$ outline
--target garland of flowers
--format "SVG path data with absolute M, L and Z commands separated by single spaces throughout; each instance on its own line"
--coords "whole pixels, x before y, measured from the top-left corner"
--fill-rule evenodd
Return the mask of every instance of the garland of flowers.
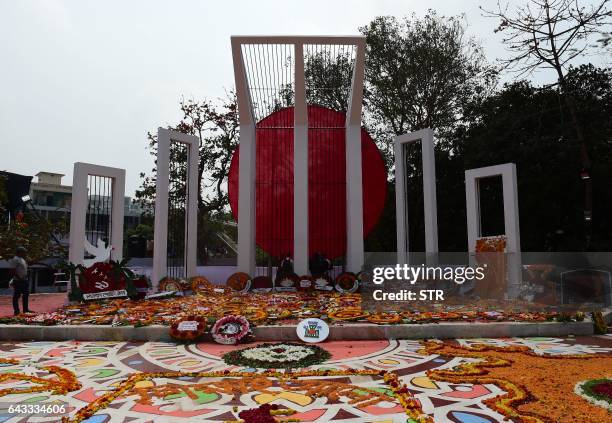
M 228 352 L 222 357 L 226 364 L 248 367 L 259 368 L 297 368 L 306 367 L 323 363 L 331 357 L 330 353 L 324 349 L 314 345 L 309 345 L 288 342 L 286 343 L 268 343 L 260 344 L 256 346 Z
M 589 380 L 579 382 L 575 385 L 574 392 L 591 403 L 597 406 L 602 407 L 612 412 L 612 379 L 606 378 L 601 379 Z
M 176 320 L 170 327 L 170 336 L 174 339 L 180 342 L 192 342 L 200 338 L 204 335 L 207 325 L 207 321 L 205 317 L 193 315 Z M 188 325 L 192 326 L 193 323 L 196 323 L 196 329 L 185 330 L 182 326 Z
M 383 376 L 384 380 L 390 387 L 401 406 L 403 407 L 409 419 L 408 423 L 434 423 L 434 420 L 423 412 L 420 402 L 412 396 L 406 385 L 402 383 L 397 374 L 392 372 L 385 372 Z
M 489 407 L 508 418 L 528 423 L 540 423 L 557 421 L 551 417 L 524 411 L 519 411 L 518 407 L 523 404 L 542 401 L 541 393 L 532 394 L 524 383 L 529 383 L 532 388 L 541 386 L 542 379 L 531 374 L 532 381 L 523 376 L 520 383 L 504 378 L 492 376 L 491 374 L 495 368 L 512 367 L 512 372 L 525 376 L 526 372 L 515 369 L 520 362 L 505 358 L 492 355 L 482 354 L 486 352 L 511 354 L 516 353 L 541 360 L 568 360 L 568 364 L 555 366 L 559 371 L 567 369 L 573 374 L 580 374 L 579 370 L 571 368 L 572 360 L 580 359 L 587 360 L 605 359 L 610 361 L 610 357 L 605 355 L 552 355 L 540 356 L 524 346 L 497 347 L 488 345 L 476 345 L 469 347 L 431 341 L 426 341 L 420 353 L 429 354 L 436 354 L 475 358 L 480 361 L 463 363 L 453 369 L 436 369 L 426 371 L 427 376 L 433 380 L 455 383 L 486 384 L 492 384 L 496 385 L 507 393 L 483 401 Z M 607 363 L 598 363 L 597 368 L 605 369 Z M 530 364 L 529 369 L 538 368 L 539 364 Z M 589 414 L 588 411 L 582 413 L 580 419 Z
M 0 389 L 0 397 L 12 394 L 21 394 L 50 391 L 52 394 L 61 395 L 77 390 L 81 388 L 81 384 L 74 373 L 69 370 L 56 366 L 44 366 L 40 369 L 58 377 L 51 379 L 47 379 L 30 375 L 15 373 L 4 373 L 0 374 L 0 384 L 9 380 L 18 380 L 31 382 L 36 385 L 27 388 L 8 388 Z M 19 364 L 19 360 L 0 358 L 0 363 L 7 364 Z
M 106 325 L 116 324 L 140 326 L 151 324 L 169 326 L 178 318 L 196 314 L 215 319 L 228 315 L 243 315 L 250 321 L 262 324 L 273 323 L 286 319 L 299 319 L 319 316 L 332 322 L 365 321 L 369 314 L 362 309 L 360 294 L 340 294 L 335 292 L 255 293 L 247 295 L 216 287 L 202 295 L 167 298 L 150 298 L 140 301 L 133 301 L 126 299 L 111 299 L 63 306 L 53 313 L 0 317 L 0 324 L 17 324 L 48 325 L 58 324 L 71 325 L 87 324 Z M 519 321 L 536 322 L 549 321 L 584 320 L 584 313 L 578 313 L 573 316 L 565 315 L 553 311 L 517 312 L 521 304 L 480 300 L 460 309 L 448 305 L 435 312 L 414 310 L 401 312 L 404 323 L 419 323 L 443 321 Z M 381 313 L 396 314 L 390 309 L 382 309 Z M 605 329 L 605 320 L 598 320 L 597 313 L 595 318 Z M 177 287 L 177 282 L 172 283 Z M 385 324 L 382 320 L 379 324 Z
M 233 372 L 228 370 L 203 372 L 162 372 L 140 373 L 131 374 L 114 388 L 78 410 L 73 418 L 63 417 L 61 423 L 79 423 L 105 408 L 120 396 L 126 396 L 133 392 L 142 396 L 139 402 L 144 403 L 150 402 L 148 391 L 162 389 L 156 393 L 166 397 L 169 392 L 177 393 L 182 388 L 176 384 L 166 388 L 156 386 L 141 388 L 136 388 L 137 383 L 157 378 L 241 378 L 239 379 L 227 379 L 227 382 L 220 382 L 223 387 L 222 391 L 228 394 L 251 392 L 255 389 L 260 388 L 264 390 L 269 384 L 261 384 L 264 379 L 272 377 L 278 379 L 282 382 L 304 378 L 335 376 L 382 376 L 385 383 L 389 386 L 395 397 L 404 409 L 408 418 L 417 423 L 433 423 L 432 419 L 423 413 L 420 403 L 410 393 L 406 385 L 401 382 L 398 376 L 394 373 L 383 370 L 361 369 L 338 370 L 332 369 L 325 370 L 281 371 L 270 369 L 260 373 L 246 372 Z M 388 399 L 386 394 L 367 388 L 360 387 L 356 390 L 354 385 L 323 380 L 318 385 L 316 380 L 306 380 L 303 385 L 308 388 L 307 392 L 314 395 L 335 397 L 341 393 L 360 399 L 355 402 L 361 406 L 366 406 L 382 399 Z M 199 389 L 211 389 L 211 383 L 197 385 Z M 254 383 L 243 383 L 250 380 Z M 292 386 L 285 383 L 285 387 Z
M 211 331 L 212 337 L 217 343 L 229 345 L 234 345 L 247 336 L 250 330 L 250 325 L 248 321 L 244 316 L 238 315 L 228 315 L 218 320 L 215 323 Z

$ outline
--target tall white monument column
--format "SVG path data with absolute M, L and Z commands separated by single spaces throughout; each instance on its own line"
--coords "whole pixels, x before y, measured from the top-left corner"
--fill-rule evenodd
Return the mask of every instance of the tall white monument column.
M 362 169 L 361 128 L 361 120 L 365 55 L 365 37 L 355 37 L 356 53 L 354 70 L 352 78 L 351 90 L 346 120 L 346 181 L 347 185 L 346 198 L 347 247 L 346 258 L 346 267 L 348 271 L 357 273 L 361 271 L 364 263 L 363 214 Z
M 409 245 L 408 202 L 405 169 L 406 162 L 405 145 L 420 141 L 422 150 L 423 186 L 425 234 L 425 248 L 427 258 L 436 256 L 438 252 L 437 202 L 434 141 L 432 129 L 428 128 L 398 136 L 394 140 L 396 187 L 395 193 L 396 201 L 396 219 L 398 263 L 408 264 Z
M 308 233 L 309 229 L 308 222 L 308 121 L 304 69 L 303 44 L 296 43 L 294 47 L 295 55 L 295 96 L 294 119 L 294 271 L 299 275 L 304 275 L 308 273 Z
M 250 275 L 255 275 L 255 234 L 256 226 L 255 222 L 256 204 L 255 198 L 256 156 L 256 134 L 251 99 L 242 51 L 242 44 L 239 38 L 232 37 L 231 42 L 237 100 L 239 112 L 240 134 L 239 177 L 238 219 L 238 271 L 244 272 Z
M 172 142 L 179 142 L 187 145 L 186 197 L 184 260 L 185 276 L 190 277 L 196 275 L 198 192 L 199 141 L 198 137 L 158 127 L 157 166 L 154 235 L 154 251 L 152 277 L 153 288 L 156 289 L 161 278 L 167 276 L 168 213 L 169 176 L 170 146 Z
M 508 267 L 507 271 L 508 281 L 508 294 L 512 299 L 518 294 L 521 281 L 522 271 L 518 199 L 517 176 L 515 163 L 507 163 L 499 165 L 466 170 L 465 174 L 466 194 L 466 211 L 468 235 L 468 250 L 471 254 L 475 254 L 477 238 L 482 237 L 479 181 L 480 179 L 497 176 L 502 176 L 505 235 L 506 239 L 506 252 L 508 256 Z
M 89 243 L 86 237 L 86 217 L 89 205 L 88 176 L 97 176 L 111 179 L 111 214 L 109 218 L 111 223 L 110 232 L 110 244 L 111 248 L 109 258 L 115 260 L 121 260 L 123 251 L 124 202 L 125 184 L 125 170 L 123 169 L 78 162 L 74 163 L 71 205 L 69 247 L 69 261 L 75 264 L 84 264 L 85 243 Z

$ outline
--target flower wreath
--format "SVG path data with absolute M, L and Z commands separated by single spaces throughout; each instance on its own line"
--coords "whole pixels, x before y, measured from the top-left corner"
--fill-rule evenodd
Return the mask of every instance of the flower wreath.
M 359 320 L 367 317 L 370 314 L 366 311 L 364 311 L 360 308 L 356 307 L 348 307 L 346 308 L 342 308 L 328 313 L 328 317 L 333 320 L 350 321 Z
M 193 316 L 193 315 L 174 321 L 170 327 L 170 336 L 174 339 L 181 342 L 192 342 L 203 336 L 207 326 L 206 318 L 202 316 Z
M 311 276 L 307 275 L 303 275 L 299 277 L 299 280 L 297 285 L 297 289 L 300 291 L 310 291 L 313 289 L 314 283 L 313 279 Z
M 343 272 L 336 278 L 335 283 L 336 281 L 335 287 L 338 292 L 343 293 L 352 293 L 356 292 L 359 286 L 359 282 L 355 274 L 351 272 Z
M 179 281 L 177 279 L 169 277 L 164 277 L 159 283 L 159 292 L 177 292 L 182 291 L 181 285 Z
M 279 278 L 275 284 L 275 291 L 282 292 L 289 292 L 296 291 L 299 284 L 300 278 L 294 273 L 289 273 Z
M 334 289 L 332 285 L 332 280 L 328 275 L 324 274 L 317 277 L 313 277 L 314 281 L 314 289 L 317 290 L 326 291 L 330 291 Z
M 274 284 L 271 278 L 267 276 L 257 276 L 251 280 L 251 290 L 256 293 L 265 293 L 273 291 Z
M 394 324 L 401 323 L 402 319 L 402 315 L 397 313 L 391 313 L 382 312 L 376 313 L 371 315 L 366 318 L 370 323 L 381 324 Z
M 575 393 L 589 402 L 597 406 L 602 407 L 612 412 L 612 379 L 606 378 L 596 379 L 578 382 L 575 386 L 574 391 Z
M 229 345 L 233 345 L 237 343 L 249 333 L 250 329 L 250 325 L 248 321 L 244 316 L 238 315 L 229 315 L 221 318 L 216 322 L 212 328 L 211 333 L 213 338 L 217 343 Z
M 229 276 L 227 280 L 226 285 L 234 291 L 241 292 L 245 292 L 249 290 L 251 286 L 251 277 L 247 273 L 243 272 L 236 272 Z
M 194 293 L 204 293 L 208 292 L 213 289 L 211 284 L 208 279 L 202 276 L 195 276 L 190 279 L 190 283 L 191 289 Z

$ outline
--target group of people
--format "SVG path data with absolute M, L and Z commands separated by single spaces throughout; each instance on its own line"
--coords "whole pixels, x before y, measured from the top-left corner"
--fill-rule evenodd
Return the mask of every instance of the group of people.
M 317 252 L 309 259 L 309 268 L 311 275 L 315 278 L 327 275 L 327 272 L 332 269 L 332 262 L 321 252 Z M 276 281 L 281 280 L 285 277 L 294 274 L 293 260 L 290 253 L 287 253 L 279 265 L 276 274 Z

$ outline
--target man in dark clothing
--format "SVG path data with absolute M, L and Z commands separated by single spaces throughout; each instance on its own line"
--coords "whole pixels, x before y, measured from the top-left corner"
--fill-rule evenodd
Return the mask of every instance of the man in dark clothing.
M 13 288 L 13 302 L 14 314 L 16 315 L 20 314 L 19 307 L 19 298 L 22 297 L 23 309 L 24 313 L 31 313 L 28 307 L 29 292 L 28 269 L 28 265 L 26 259 L 25 260 L 27 250 L 23 247 L 18 247 L 16 250 L 16 255 L 9 261 L 12 267 L 13 279 L 12 277 L 11 285 Z
M 316 252 L 310 260 L 309 264 L 309 268 L 312 276 L 316 278 L 325 275 L 331 268 L 331 262 L 326 258 L 324 254 L 320 252 Z

